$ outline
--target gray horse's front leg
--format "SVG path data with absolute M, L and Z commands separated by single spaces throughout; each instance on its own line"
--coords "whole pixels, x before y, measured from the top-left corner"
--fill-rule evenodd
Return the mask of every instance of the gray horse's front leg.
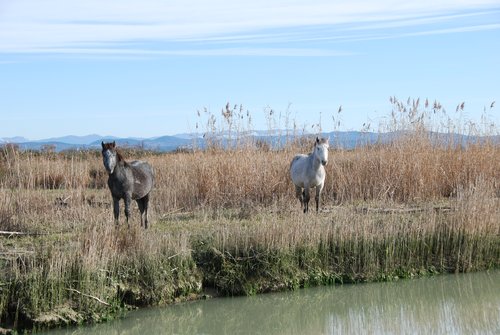
M 130 209 L 131 201 L 131 196 L 130 194 L 126 194 L 124 198 L 125 206 L 125 213 L 127 225 L 129 226 Z
M 120 199 L 116 197 L 113 197 L 113 212 L 114 216 L 115 224 L 118 224 L 119 222 L 119 203 Z
M 304 209 L 303 212 L 306 213 L 308 212 L 308 206 L 310 199 L 310 191 L 309 187 L 304 187 L 303 196 Z
M 316 187 L 316 193 L 315 197 L 316 205 L 316 211 L 319 212 L 319 210 L 320 196 L 324 185 L 322 184 L 321 184 Z

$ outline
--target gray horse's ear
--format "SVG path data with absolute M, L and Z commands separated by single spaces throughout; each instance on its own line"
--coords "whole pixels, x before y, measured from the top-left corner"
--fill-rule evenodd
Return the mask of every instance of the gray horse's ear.
M 115 141 L 113 141 L 112 145 L 113 149 L 116 145 Z
M 103 141 L 101 143 L 103 150 L 105 147 L 105 145 Z

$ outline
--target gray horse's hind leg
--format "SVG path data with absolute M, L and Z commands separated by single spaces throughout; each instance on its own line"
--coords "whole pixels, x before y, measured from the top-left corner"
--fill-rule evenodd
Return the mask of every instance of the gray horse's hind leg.
M 114 216 L 115 224 L 118 224 L 119 222 L 119 204 L 120 198 L 114 197 L 113 198 L 113 212 Z
M 304 208 L 303 212 L 306 213 L 308 212 L 308 206 L 310 199 L 310 192 L 309 187 L 305 187 L 303 193 L 303 198 Z
M 144 213 L 145 209 L 144 202 L 144 198 L 140 198 L 142 199 L 137 199 L 136 201 L 138 205 L 140 212 L 141 223 L 141 227 L 143 227 L 144 223 Z
M 143 225 L 146 230 L 148 227 L 148 212 L 149 198 L 149 194 L 138 200 L 137 201 L 141 215 L 141 228 Z
M 126 194 L 124 198 L 125 206 L 125 213 L 127 225 L 129 226 L 130 209 L 131 201 L 131 196 L 130 194 Z
M 147 194 L 144 198 L 144 204 L 145 214 L 144 212 L 145 220 L 145 229 L 149 228 L 148 227 L 148 217 L 149 199 L 149 194 Z

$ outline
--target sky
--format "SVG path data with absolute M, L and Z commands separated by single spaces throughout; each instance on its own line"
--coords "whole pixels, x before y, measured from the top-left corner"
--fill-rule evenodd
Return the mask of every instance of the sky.
M 205 130 L 205 110 L 219 117 L 225 104 L 240 105 L 251 113 L 253 129 L 267 129 L 266 116 L 272 108 L 276 115 L 286 115 L 303 129 L 320 122 L 323 130 L 360 130 L 365 123 L 382 124 L 393 109 L 389 97 L 437 100 L 449 111 L 454 112 L 457 105 L 465 101 L 465 108 L 460 117 L 466 120 L 479 120 L 485 112 L 491 121 L 500 124 L 500 106 L 490 109 L 491 102 L 500 100 L 500 0 L 367 1 L 299 0 L 208 1 L 204 0 L 107 0 L 0 0 L 0 138 L 22 136 L 32 140 L 60 136 L 97 134 L 124 137 L 152 137 Z M 285 127 L 284 121 L 278 121 L 276 126 Z

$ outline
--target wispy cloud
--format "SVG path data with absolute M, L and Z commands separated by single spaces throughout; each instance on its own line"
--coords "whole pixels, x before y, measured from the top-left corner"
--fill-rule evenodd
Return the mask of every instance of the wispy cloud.
M 52 54 L 85 55 L 120 56 L 135 56 L 139 57 L 150 56 L 265 56 L 314 57 L 348 56 L 356 54 L 352 52 L 345 52 L 330 50 L 307 48 L 276 48 L 264 47 L 260 48 L 254 47 L 240 47 L 236 48 L 193 49 L 157 50 L 146 49 L 110 48 L 38 48 L 30 50 L 28 49 L 23 50 L 27 53 Z
M 77 1 L 54 0 L 42 1 L 32 0 L 0 1 L 0 53 L 11 54 L 115 55 L 159 56 L 174 55 L 328 56 L 345 56 L 351 53 L 313 43 L 324 41 L 356 41 L 370 39 L 393 38 L 499 29 L 499 17 L 500 1 L 480 0 L 444 0 L 407 2 L 386 0 L 378 1 L 355 0 L 350 2 L 321 0 L 317 1 L 297 0 L 292 2 L 283 0 L 225 1 L 186 0 L 182 1 L 83 0 Z

